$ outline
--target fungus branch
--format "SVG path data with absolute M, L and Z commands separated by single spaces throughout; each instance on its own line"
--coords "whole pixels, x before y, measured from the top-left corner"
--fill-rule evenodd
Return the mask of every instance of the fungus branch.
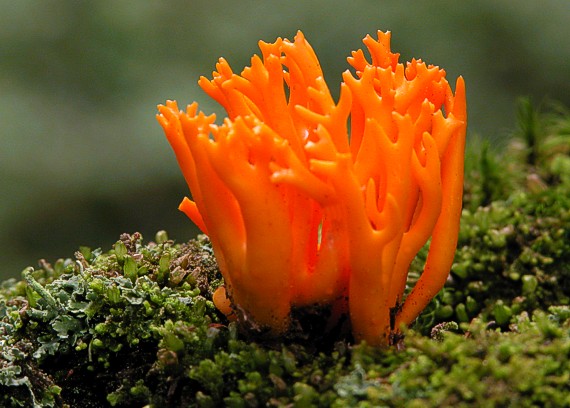
M 348 59 L 356 73 L 344 72 L 338 103 L 332 97 L 313 50 L 300 31 L 293 41 L 279 38 L 273 44 L 259 42 L 263 57 L 255 56 L 239 76 L 220 58 L 211 80 L 201 77 L 198 84 L 227 110 L 228 118 L 219 126 L 213 117 L 198 111 L 196 102 L 181 112 L 174 101 L 159 107 L 158 120 L 174 150 L 194 200 L 184 199 L 180 207 L 211 239 L 234 312 L 242 323 L 249 319 L 278 335 L 288 330 L 290 307 L 341 302 L 347 298 L 354 339 L 380 346 L 387 345 L 400 324 L 410 324 L 444 284 L 450 269 L 457 240 L 463 181 L 463 157 L 466 117 L 464 80 L 458 79 L 454 96 L 442 70 L 414 59 L 404 67 L 390 50 L 390 33 L 379 32 L 377 41 L 368 35 L 363 41 L 370 54 L 370 62 L 360 49 Z M 403 300 L 409 265 L 420 249 L 432 238 L 424 272 L 410 294 Z M 220 308 L 228 309 L 219 293 L 215 299 Z

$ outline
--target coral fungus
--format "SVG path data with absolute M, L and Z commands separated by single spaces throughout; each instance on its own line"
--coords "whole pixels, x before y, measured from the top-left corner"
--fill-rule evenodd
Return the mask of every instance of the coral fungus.
M 344 72 L 338 102 L 331 96 L 314 51 L 300 31 L 293 41 L 279 38 L 273 43 L 259 42 L 262 57 L 255 55 L 240 75 L 234 73 L 225 59 L 220 59 L 211 80 L 203 77 L 198 81 L 203 90 L 225 108 L 229 116 L 220 124 L 215 124 L 215 116 L 199 112 L 195 102 L 182 112 L 173 100 L 159 107 L 158 120 L 173 148 L 194 200 L 184 199 L 179 208 L 210 237 L 236 317 L 243 323 L 248 319 L 278 335 L 288 329 L 291 308 L 314 304 L 337 304 L 347 300 L 354 339 L 378 346 L 388 345 L 400 326 L 412 322 L 444 284 L 450 269 L 456 247 L 462 201 L 464 145 L 466 124 L 465 86 L 461 76 L 457 81 L 454 95 L 445 77 L 445 71 L 415 59 L 404 66 L 390 50 L 390 33 L 379 32 L 377 41 L 368 35 L 363 41 L 370 54 L 370 61 L 360 49 L 347 59 L 356 73 Z M 410 262 L 431 238 L 425 269 L 408 296 L 404 296 Z

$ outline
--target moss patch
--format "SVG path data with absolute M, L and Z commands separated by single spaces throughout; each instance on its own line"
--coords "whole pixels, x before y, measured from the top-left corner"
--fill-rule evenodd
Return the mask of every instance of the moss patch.
M 212 293 L 222 282 L 207 237 L 176 245 L 162 231 L 149 243 L 138 234 L 123 234 L 113 247 L 105 251 L 81 248 L 72 259 L 63 259 L 24 270 L 21 280 L 10 279 L 0 285 L 0 407 L 181 407 L 334 406 L 389 407 L 570 406 L 570 229 L 570 115 L 557 108 L 542 114 L 523 100 L 517 138 L 500 154 L 485 146 L 468 152 L 465 203 L 457 253 L 448 284 L 409 330 L 399 348 L 380 350 L 352 343 L 344 320 L 333 331 L 323 336 L 323 326 L 330 311 L 316 307 L 295 311 L 292 331 L 281 341 L 259 339 L 240 331 L 213 307 Z M 422 264 L 422 253 L 410 270 L 410 283 L 417 279 Z

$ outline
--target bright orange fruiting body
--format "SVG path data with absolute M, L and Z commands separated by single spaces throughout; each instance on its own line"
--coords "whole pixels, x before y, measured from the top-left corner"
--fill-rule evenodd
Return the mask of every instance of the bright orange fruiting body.
M 357 73 L 344 72 L 338 103 L 333 100 L 314 52 L 300 31 L 293 42 L 279 38 L 272 44 L 260 42 L 262 57 L 255 56 L 239 76 L 232 71 L 228 63 L 221 58 L 211 80 L 201 77 L 198 84 L 227 110 L 228 117 L 218 126 L 214 117 L 198 112 L 196 102 L 183 111 L 171 100 L 159 108 L 158 118 L 174 150 L 194 200 L 184 199 L 180 207 L 210 238 L 238 320 L 250 319 L 278 334 L 288 329 L 291 307 L 315 304 L 331 304 L 347 298 L 354 339 L 382 347 L 401 326 L 412 322 L 444 284 L 450 270 L 457 241 L 462 197 L 466 110 L 464 81 L 459 77 L 454 95 L 442 69 L 413 59 L 405 67 L 390 50 L 390 33 L 378 32 L 378 41 L 369 36 L 363 40 L 372 58 L 369 62 L 361 49 L 347 59 Z M 422 276 L 404 299 L 409 264 L 431 237 L 429 253 Z

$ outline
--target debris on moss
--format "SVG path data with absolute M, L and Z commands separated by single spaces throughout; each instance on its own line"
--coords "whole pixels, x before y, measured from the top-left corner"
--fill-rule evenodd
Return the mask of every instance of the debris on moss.
M 448 284 L 406 334 L 399 348 L 380 350 L 352 343 L 345 325 L 323 337 L 323 330 L 304 330 L 324 324 L 328 309 L 294 310 L 294 329 L 279 342 L 246 335 L 217 311 L 212 302 L 212 293 L 223 283 L 207 238 L 203 236 L 184 244 L 176 244 L 160 231 L 152 242 L 144 242 L 140 233 L 124 234 L 108 251 L 83 247 L 71 258 L 50 263 L 42 260 L 37 268 L 24 269 L 21 280 L 11 279 L 0 284 L 0 407 L 160 407 L 164 406 L 233 407 L 278 406 L 310 407 L 381 406 L 437 407 L 516 406 L 570 406 L 570 116 L 561 109 L 529 113 L 527 105 L 520 120 L 532 118 L 534 137 L 517 137 L 502 154 L 488 148 L 480 149 L 467 164 L 466 197 L 457 253 Z M 419 276 L 421 255 L 410 274 L 411 282 Z

